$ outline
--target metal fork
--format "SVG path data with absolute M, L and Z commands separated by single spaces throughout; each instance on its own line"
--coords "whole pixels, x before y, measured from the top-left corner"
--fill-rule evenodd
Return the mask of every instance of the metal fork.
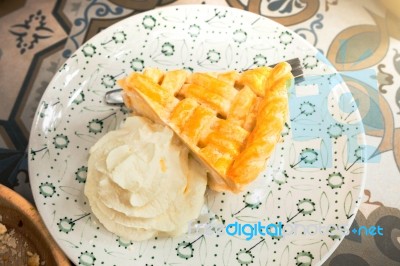
M 105 102 L 109 105 L 122 105 L 124 104 L 122 94 L 122 89 L 115 89 L 113 90 L 107 91 L 105 94 Z M 295 79 L 295 83 L 301 82 L 303 79 L 303 69 L 299 58 L 294 58 L 286 61 L 286 62 L 290 64 L 292 69 L 291 72 Z M 277 65 L 275 64 L 271 65 L 269 67 L 273 67 Z

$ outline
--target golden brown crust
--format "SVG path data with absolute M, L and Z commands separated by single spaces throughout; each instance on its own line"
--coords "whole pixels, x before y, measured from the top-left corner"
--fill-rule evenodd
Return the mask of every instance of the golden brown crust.
M 255 179 L 265 166 L 265 162 L 269 158 L 280 138 L 287 117 L 288 109 L 288 100 L 286 90 L 286 79 L 281 79 L 272 86 L 261 103 L 259 108 L 255 127 L 251 133 L 247 140 L 246 146 L 236 158 L 235 161 L 228 171 L 227 176 L 235 182 L 241 185 L 245 185 Z
M 271 69 L 267 67 L 262 67 L 240 73 L 234 71 L 210 75 L 202 73 L 189 74 L 183 70 L 170 71 L 165 73 L 158 70 L 146 70 L 144 74 L 135 73 L 118 83 L 125 90 L 125 103 L 129 107 L 157 122 L 170 126 L 174 131 L 188 146 L 200 161 L 209 171 L 209 187 L 217 191 L 227 191 L 238 192 L 242 190 L 244 186 L 254 180 L 264 168 L 266 163 L 279 139 L 287 117 L 288 109 L 287 82 L 292 78 L 290 65 L 284 62 Z

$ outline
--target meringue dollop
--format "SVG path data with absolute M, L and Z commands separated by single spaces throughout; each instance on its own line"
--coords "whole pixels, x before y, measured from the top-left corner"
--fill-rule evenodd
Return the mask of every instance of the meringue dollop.
M 197 161 L 189 155 L 189 151 L 174 135 L 171 129 L 154 123 L 146 118 L 138 116 L 128 117 L 120 129 L 109 132 L 105 135 L 91 148 L 88 163 L 88 170 L 84 192 L 87 197 L 93 213 L 108 230 L 125 239 L 136 241 L 145 240 L 157 236 L 176 236 L 187 232 L 189 221 L 197 218 L 204 203 L 204 195 L 207 183 L 207 174 Z

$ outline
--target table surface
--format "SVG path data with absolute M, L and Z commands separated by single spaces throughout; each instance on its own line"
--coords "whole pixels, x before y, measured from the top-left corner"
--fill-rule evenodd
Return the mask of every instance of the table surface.
M 373 151 L 367 162 L 367 177 L 363 202 L 352 226 L 363 226 L 381 225 L 384 229 L 384 236 L 364 236 L 348 235 L 324 265 L 400 265 L 400 95 L 400 5 L 392 1 L 396 7 L 381 4 L 376 0 L 355 0 L 351 1 L 337 0 L 209 0 L 205 1 L 187 0 L 151 0 L 147 1 L 135 0 L 82 1 L 72 0 L 49 1 L 19 0 L 8 1 L 0 0 L 0 7 L 0 174 L 0 182 L 18 192 L 33 203 L 32 194 L 30 188 L 26 153 L 31 125 L 37 105 L 51 78 L 70 53 L 77 49 L 81 44 L 103 29 L 122 19 L 145 10 L 153 9 L 160 6 L 184 4 L 209 4 L 229 6 L 250 11 L 272 19 L 292 29 L 320 50 L 339 71 L 360 71 L 368 69 L 375 70 L 372 78 L 378 81 L 376 88 L 372 88 L 362 80 L 353 80 L 347 84 L 354 95 L 364 90 L 375 90 L 376 94 L 363 104 L 361 112 L 366 131 L 368 147 Z M 104 12 L 95 12 L 100 9 Z

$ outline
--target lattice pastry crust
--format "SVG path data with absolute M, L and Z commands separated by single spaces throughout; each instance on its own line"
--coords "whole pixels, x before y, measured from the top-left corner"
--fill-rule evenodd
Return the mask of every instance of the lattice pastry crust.
M 290 65 L 284 61 L 273 68 L 261 67 L 239 73 L 235 71 L 231 71 L 224 73 L 190 73 L 184 70 L 176 70 L 165 72 L 159 69 L 149 68 L 142 73 L 133 73 L 118 82 L 124 90 L 124 99 L 126 106 L 151 119 L 156 122 L 169 126 L 186 144 L 209 171 L 208 185 L 212 190 L 238 192 L 242 190 L 244 186 L 255 179 L 264 168 L 267 160 L 273 151 L 280 138 L 288 112 L 288 99 L 287 86 L 292 78 Z

